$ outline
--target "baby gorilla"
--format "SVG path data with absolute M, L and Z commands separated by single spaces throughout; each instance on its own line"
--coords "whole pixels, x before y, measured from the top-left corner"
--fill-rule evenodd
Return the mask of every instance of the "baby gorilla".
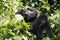
M 35 8 L 29 7 L 31 8 L 27 8 L 26 10 L 21 9 L 15 14 L 21 14 L 24 18 L 26 22 L 31 22 L 33 29 L 30 31 L 35 34 L 36 34 L 37 37 L 36 40 L 42 40 L 42 33 L 44 28 L 46 28 L 48 33 L 50 37 L 53 37 L 53 33 L 48 20 L 47 15 L 45 15 L 45 12 L 41 13 L 41 14 L 38 18 L 37 16 L 37 12 Z

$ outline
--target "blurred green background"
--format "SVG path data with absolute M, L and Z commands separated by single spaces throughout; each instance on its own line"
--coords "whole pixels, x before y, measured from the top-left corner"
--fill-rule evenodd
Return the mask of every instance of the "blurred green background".
M 53 38 L 49 38 L 47 35 L 46 37 L 46 32 L 45 31 L 42 32 L 45 32 L 43 35 L 43 40 L 60 40 L 60 1 L 54 0 L 54 5 L 52 5 L 52 9 L 49 3 L 48 4 L 48 0 L 0 0 L 0 40 L 35 40 L 36 39 L 36 35 L 33 35 L 35 34 L 28 32 L 30 31 L 27 31 L 32 29 L 32 27 L 30 23 L 26 23 L 23 17 L 21 16 L 19 17 L 15 15 L 17 14 L 15 14 L 18 10 L 22 8 L 23 9 L 25 9 L 29 7 L 33 7 L 36 8 L 36 9 L 38 13 L 38 15 L 41 13 L 42 9 L 46 8 L 48 10 L 47 15 L 52 28 L 54 33 L 54 37 Z M 51 14 L 51 8 L 53 12 Z

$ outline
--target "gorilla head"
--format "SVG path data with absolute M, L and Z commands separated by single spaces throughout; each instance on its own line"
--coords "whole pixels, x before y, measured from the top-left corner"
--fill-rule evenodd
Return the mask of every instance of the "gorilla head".
M 35 8 L 29 7 L 31 8 L 28 8 L 25 10 L 22 9 L 18 10 L 19 11 L 15 14 L 21 14 L 24 18 L 26 22 L 30 22 L 35 18 L 37 17 L 37 12 Z

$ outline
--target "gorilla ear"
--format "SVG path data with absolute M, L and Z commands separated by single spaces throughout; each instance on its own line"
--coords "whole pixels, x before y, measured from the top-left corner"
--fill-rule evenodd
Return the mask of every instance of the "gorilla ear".
M 15 13 L 17 14 L 21 14 L 22 15 L 24 11 L 24 9 L 20 9 Z

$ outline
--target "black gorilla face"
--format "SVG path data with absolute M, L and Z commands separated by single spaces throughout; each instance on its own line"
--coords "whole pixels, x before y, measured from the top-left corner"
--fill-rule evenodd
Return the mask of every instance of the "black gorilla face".
M 30 7 L 30 8 L 25 9 L 27 10 L 22 10 L 22 9 L 17 12 L 16 14 L 21 14 L 24 18 L 26 22 L 30 22 L 31 21 L 35 18 L 37 17 L 37 12 L 35 8 Z
M 27 8 L 27 10 L 25 10 L 23 14 L 24 18 L 26 21 L 30 21 L 34 19 L 35 17 L 36 19 L 37 13 L 35 9 L 36 8 Z
M 26 22 L 30 22 L 35 18 L 37 17 L 37 12 L 35 8 L 31 7 L 29 8 L 28 8 L 24 10 L 23 9 L 17 10 L 19 11 L 15 14 L 21 14 L 24 18 Z

